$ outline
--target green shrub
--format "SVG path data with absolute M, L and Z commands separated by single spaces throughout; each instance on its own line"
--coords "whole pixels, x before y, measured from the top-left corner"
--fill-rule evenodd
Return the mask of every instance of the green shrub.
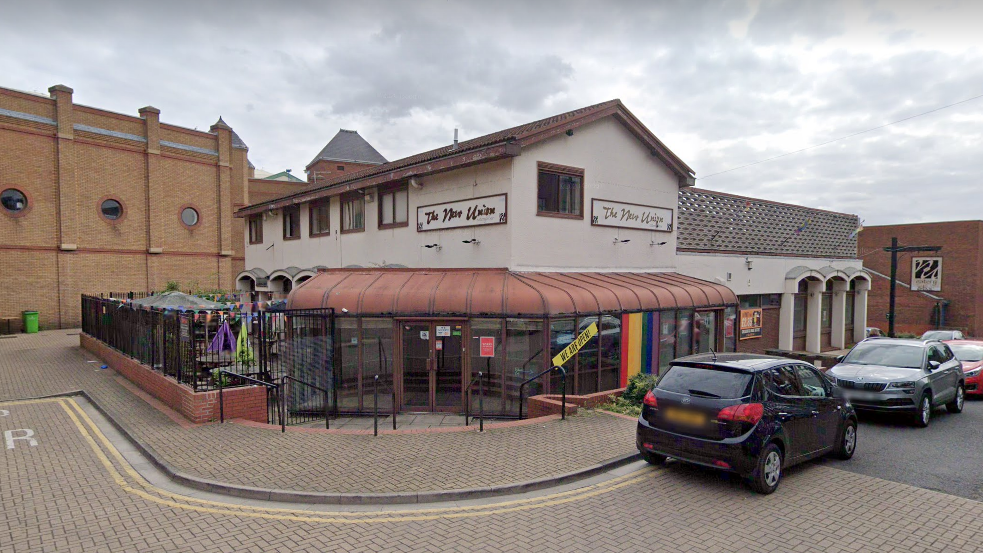
M 175 280 L 168 280 L 163 291 L 163 292 L 180 291 L 180 282 Z
M 658 377 L 655 375 L 639 373 L 630 378 L 626 388 L 621 397 L 630 403 L 640 406 L 644 397 L 648 391 L 654 388 Z

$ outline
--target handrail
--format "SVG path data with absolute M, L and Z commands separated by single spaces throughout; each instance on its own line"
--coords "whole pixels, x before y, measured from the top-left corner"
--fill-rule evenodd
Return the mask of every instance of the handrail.
M 281 376 L 281 385 L 284 392 L 280 395 L 281 409 L 281 431 L 285 433 L 286 421 L 286 382 L 289 380 L 309 387 L 315 389 L 324 393 L 324 412 L 326 429 L 329 429 L 329 406 L 328 397 L 329 391 L 325 389 L 293 377 L 288 375 Z
M 374 436 L 378 436 L 378 388 L 380 377 L 378 374 L 374 376 L 373 389 L 374 387 L 374 418 L 373 422 L 374 430 Z M 396 416 L 397 412 L 396 395 L 394 388 L 384 383 L 383 385 L 390 389 L 392 398 L 392 420 L 393 430 L 396 430 L 397 426 L 397 421 Z
M 484 417 L 483 404 L 483 379 L 484 373 L 479 371 L 477 375 L 472 380 L 467 387 L 465 391 L 466 397 L 465 426 L 469 426 L 471 401 L 471 389 L 477 380 L 479 387 L 479 432 L 483 432 L 483 421 Z
M 218 385 L 220 405 L 220 422 L 224 424 L 224 405 L 223 382 L 222 375 L 225 374 L 270 388 L 277 389 L 278 385 L 260 380 L 223 369 L 219 369 Z
M 555 370 L 560 372 L 561 376 L 561 420 L 565 420 L 566 408 L 566 370 L 561 366 L 553 366 L 528 379 L 520 384 L 519 389 L 519 419 L 523 419 L 523 392 L 526 385 L 544 375 Z

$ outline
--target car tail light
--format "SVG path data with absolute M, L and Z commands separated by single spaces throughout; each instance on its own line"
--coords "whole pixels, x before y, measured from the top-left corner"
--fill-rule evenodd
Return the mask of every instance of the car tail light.
M 717 421 L 725 421 L 744 422 L 752 424 L 756 424 L 763 416 L 763 405 L 759 403 L 750 403 L 748 404 L 740 404 L 727 407 L 721 410 L 717 416 Z
M 643 404 L 654 408 L 658 407 L 656 396 L 654 394 L 654 390 L 650 390 L 644 397 Z
M 724 461 L 720 460 L 715 460 L 713 464 L 718 467 L 726 469 L 730 469 L 731 465 L 728 463 Z

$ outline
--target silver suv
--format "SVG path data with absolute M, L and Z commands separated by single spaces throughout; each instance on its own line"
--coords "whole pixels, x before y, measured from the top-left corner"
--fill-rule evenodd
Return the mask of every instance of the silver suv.
M 898 411 L 914 414 L 916 424 L 921 427 L 928 426 L 934 406 L 945 405 L 950 413 L 960 413 L 964 404 L 964 377 L 961 365 L 947 345 L 936 341 L 928 341 L 878 338 L 865 340 L 859 343 L 828 372 L 857 410 Z

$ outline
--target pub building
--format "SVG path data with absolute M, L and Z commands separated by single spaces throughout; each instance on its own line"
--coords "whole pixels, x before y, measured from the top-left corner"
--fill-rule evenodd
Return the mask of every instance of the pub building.
M 277 294 L 288 292 L 287 309 L 333 308 L 336 316 L 335 366 L 339 411 L 349 413 L 371 411 L 374 375 L 395 392 L 398 409 L 405 412 L 464 412 L 467 385 L 479 371 L 484 372 L 484 408 L 487 415 L 517 416 L 520 382 L 550 367 L 551 359 L 594 322 L 599 332 L 567 363 L 567 394 L 588 394 L 622 387 L 633 374 L 663 370 L 673 358 L 697 352 L 736 350 L 738 297 L 726 283 L 686 276 L 677 271 L 677 209 L 680 191 L 694 185 L 693 171 L 654 135 L 617 99 L 338 176 L 301 192 L 242 208 L 237 215 L 247 219 L 246 268 L 238 277 L 239 290 Z M 527 388 L 526 394 L 559 393 L 559 377 L 555 373 Z

